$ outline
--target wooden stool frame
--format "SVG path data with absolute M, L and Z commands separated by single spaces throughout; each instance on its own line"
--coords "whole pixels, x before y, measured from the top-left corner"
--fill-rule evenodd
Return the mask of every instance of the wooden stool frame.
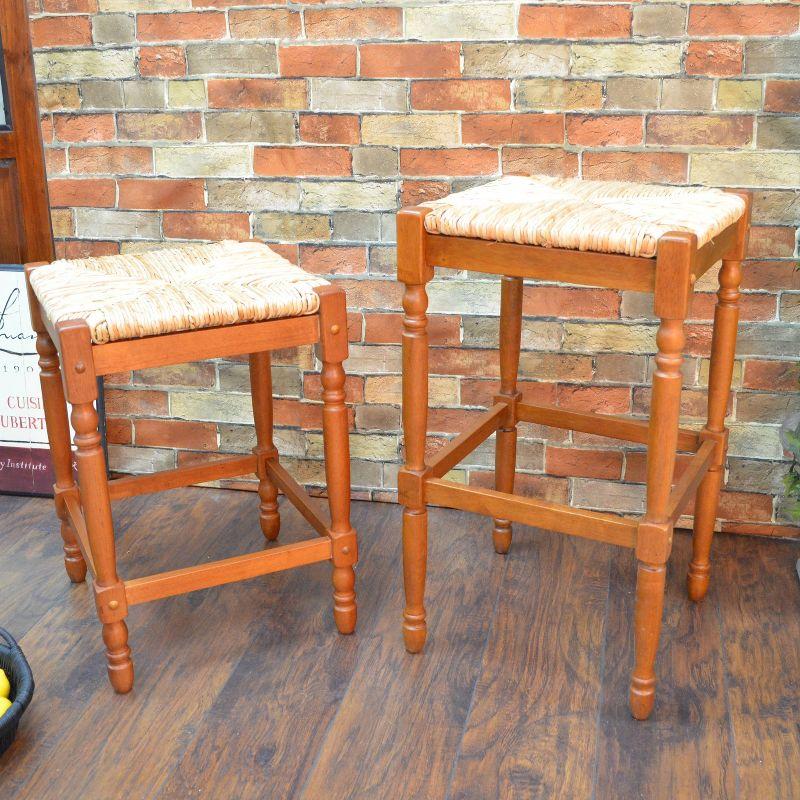
M 693 550 L 687 581 L 689 598 L 702 601 L 709 585 L 711 545 L 728 443 L 725 420 L 734 363 L 741 267 L 749 233 L 751 196 L 739 191 L 747 206 L 741 219 L 699 249 L 695 234 L 671 231 L 660 238 L 654 259 L 539 247 L 427 233 L 424 225 L 425 207 L 406 208 L 398 213 L 398 280 L 405 284 L 403 346 L 403 416 L 405 464 L 398 477 L 400 501 L 403 505 L 403 546 L 405 605 L 403 631 L 407 651 L 421 652 L 427 632 L 424 600 L 427 554 L 427 504 L 434 504 L 492 516 L 496 552 L 507 553 L 512 540 L 512 521 L 632 548 L 638 560 L 634 627 L 635 660 L 630 687 L 630 708 L 636 719 L 646 719 L 653 709 L 656 681 L 654 667 L 661 625 L 666 566 L 671 550 L 674 523 L 695 496 Z M 653 293 L 658 326 L 650 421 L 573 411 L 558 407 L 523 403 L 517 389 L 524 277 Z M 436 266 L 498 274 L 501 278 L 500 391 L 489 410 L 426 462 L 428 376 L 427 285 Z M 646 512 L 640 520 L 575 508 L 543 500 L 514 495 L 517 423 L 524 421 L 647 445 Z M 696 279 L 722 260 L 712 341 L 707 423 L 699 432 L 679 427 L 684 322 Z M 442 479 L 444 475 L 496 431 L 495 490 L 477 488 Z M 695 453 L 673 488 L 675 463 L 678 450 Z
M 131 691 L 134 675 L 125 617 L 132 605 L 327 560 L 333 564 L 334 620 L 341 634 L 353 633 L 356 623 L 355 576 L 353 567 L 357 560 L 356 532 L 350 525 L 350 465 L 343 363 L 348 353 L 345 291 L 330 285 L 316 289 L 320 300 L 319 311 L 312 315 L 169 334 L 93 345 L 85 320 L 66 320 L 53 325 L 46 317 L 30 285 L 29 274 L 42 263 L 26 264 L 31 314 L 37 340 L 45 416 L 55 475 L 55 508 L 61 524 L 66 572 L 73 582 L 83 582 L 88 568 L 92 573 L 97 613 L 102 624 L 110 683 L 119 694 Z M 234 456 L 156 473 L 108 480 L 95 403 L 98 377 L 111 373 L 235 355 L 248 352 L 257 443 L 250 455 Z M 159 574 L 124 581 L 118 576 L 111 509 L 112 500 L 254 473 L 259 477 L 260 524 L 267 542 L 278 539 L 280 523 L 277 499 L 279 488 L 317 532 L 318 538 Z M 273 440 L 273 419 L 270 350 L 316 343 L 321 363 L 323 436 L 330 522 L 320 519 L 307 492 L 281 467 Z M 67 403 L 71 404 L 71 420 L 75 433 L 78 484 L 74 481 Z

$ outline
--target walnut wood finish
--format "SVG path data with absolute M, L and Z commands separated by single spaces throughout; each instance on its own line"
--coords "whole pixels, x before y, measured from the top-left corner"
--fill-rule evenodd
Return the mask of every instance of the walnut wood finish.
M 278 509 L 278 490 L 271 478 L 266 466 L 266 461 L 277 460 L 278 454 L 273 439 L 273 422 L 271 361 L 269 352 L 252 353 L 249 358 L 251 391 L 257 443 L 253 450 L 257 458 L 257 473 L 259 478 L 260 516 L 260 523 L 263 534 L 268 541 L 276 541 L 280 530 L 280 517 Z
M 114 689 L 121 694 L 132 690 L 134 675 L 126 621 L 128 606 L 324 561 L 333 562 L 334 619 L 341 634 L 353 633 L 356 624 L 355 565 L 358 556 L 356 534 L 350 523 L 350 466 L 343 362 L 347 356 L 347 317 L 344 291 L 331 286 L 319 288 L 320 312 L 311 316 L 203 330 L 97 346 L 92 344 L 88 325 L 82 319 L 53 324 L 45 318 L 28 281 L 28 294 L 39 354 L 46 420 L 56 472 L 56 509 L 61 525 L 67 573 L 73 582 L 84 580 L 88 566 L 93 572 L 96 609 L 103 628 L 109 678 Z M 284 347 L 290 344 L 318 344 L 322 363 L 323 433 L 331 520 L 329 525 L 318 516 L 306 492 L 280 467 L 272 433 L 272 394 L 269 353 L 259 350 L 250 354 L 251 381 L 257 442 L 252 455 L 228 457 L 148 475 L 123 477 L 109 482 L 95 405 L 98 375 L 112 371 L 129 370 L 146 365 L 167 364 L 238 353 L 253 348 Z M 200 565 L 122 581 L 118 573 L 110 500 L 183 487 L 194 483 L 254 473 L 259 477 L 260 525 L 268 542 L 277 539 L 280 523 L 277 496 L 279 486 L 322 537 L 243 555 L 204 562 Z M 70 403 L 79 483 L 74 484 L 66 404 Z M 27 278 L 39 263 L 26 265 Z M 63 367 L 63 387 L 59 365 L 59 353 Z
M 743 194 L 747 207 L 746 215 L 739 222 L 736 239 L 725 254 L 719 274 L 719 286 L 712 338 L 707 422 L 705 428 L 718 442 L 718 455 L 698 488 L 695 505 L 693 551 L 687 577 L 688 596 L 695 602 L 701 601 L 707 593 L 710 576 L 710 554 L 727 449 L 727 435 L 725 420 L 733 373 L 739 312 L 739 286 L 741 279 L 741 263 L 746 254 L 751 208 L 751 198 L 748 192 Z
M 635 642 L 634 666 L 630 681 L 630 704 L 633 717 L 645 720 L 652 711 L 655 695 L 655 664 L 663 610 L 666 564 L 672 548 L 673 525 L 697 488 L 695 543 L 689 582 L 690 592 L 698 593 L 707 564 L 726 443 L 724 420 L 734 357 L 739 271 L 749 227 L 749 208 L 741 220 L 700 249 L 693 234 L 672 231 L 660 238 L 655 259 L 569 251 L 429 234 L 424 229 L 425 208 L 402 209 L 398 215 L 398 280 L 405 284 L 403 350 L 403 421 L 407 462 L 398 477 L 399 495 L 404 506 L 403 529 L 404 580 L 406 596 L 403 630 L 407 650 L 421 651 L 426 633 L 424 599 L 428 502 L 494 516 L 494 549 L 505 554 L 511 542 L 511 521 L 542 525 L 555 531 L 635 548 L 638 564 L 634 620 Z M 652 292 L 659 324 L 649 421 L 522 403 L 516 389 L 520 342 L 522 281 L 525 277 Z M 501 274 L 500 393 L 494 401 L 507 407 L 498 418 L 497 405 L 441 451 L 427 468 L 425 462 L 427 414 L 428 353 L 425 285 L 432 277 L 434 265 Z M 640 522 L 513 495 L 516 425 L 521 420 L 647 444 L 646 512 Z M 685 342 L 683 329 L 695 280 L 724 255 L 712 351 L 708 423 L 701 433 L 679 428 L 682 353 Z M 490 434 L 497 427 L 496 490 L 467 487 L 440 478 Z M 677 486 L 672 489 L 677 450 L 696 453 Z

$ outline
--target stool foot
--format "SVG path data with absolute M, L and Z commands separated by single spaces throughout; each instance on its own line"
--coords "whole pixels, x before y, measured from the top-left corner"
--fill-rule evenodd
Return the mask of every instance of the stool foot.
M 259 494 L 261 502 L 259 507 L 260 513 L 259 521 L 261 530 L 266 540 L 270 542 L 276 541 L 279 536 L 281 523 L 277 500 L 277 489 L 271 481 L 261 481 L 259 485 Z
M 337 628 L 340 633 L 345 635 L 352 634 L 356 628 L 357 616 L 356 595 L 354 591 L 355 575 L 352 565 L 342 567 L 334 567 L 332 580 L 334 588 L 334 617 Z
M 629 699 L 631 712 L 633 717 L 638 720 L 643 721 L 649 718 L 654 707 L 655 697 L 655 679 L 647 680 L 638 678 L 634 676 L 631 682 Z
M 134 671 L 130 648 L 128 644 L 128 629 L 124 621 L 103 624 L 103 638 L 106 648 L 107 669 L 110 682 L 116 693 L 123 694 L 128 693 L 132 689 L 134 680 Z
M 404 614 L 403 631 L 403 635 L 405 647 L 408 652 L 414 654 L 421 652 L 425 645 L 427 634 L 427 625 L 424 616 L 415 618 L 407 612 Z
M 495 552 L 498 554 L 508 554 L 512 541 L 512 526 L 510 521 L 501 519 L 494 519 L 494 526 L 492 535 Z
M 424 600 L 427 554 L 427 510 L 423 508 L 417 510 L 405 509 L 403 516 L 403 553 L 404 583 L 406 603 L 403 620 L 403 633 L 406 649 L 412 653 L 420 652 L 425 644 L 427 627 Z
M 691 560 L 687 577 L 687 592 L 690 599 L 694 602 L 700 602 L 705 599 L 710 583 L 710 564 L 698 564 Z
M 630 709 L 634 718 L 641 720 L 647 719 L 654 708 L 656 678 L 654 668 L 658 647 L 662 617 L 666 572 L 666 564 L 650 564 L 639 560 L 637 572 L 636 600 L 634 620 L 635 665 L 632 673 L 630 687 Z

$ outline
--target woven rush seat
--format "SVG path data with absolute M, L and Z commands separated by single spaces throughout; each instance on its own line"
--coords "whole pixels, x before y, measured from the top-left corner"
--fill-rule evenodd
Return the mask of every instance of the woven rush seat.
M 659 237 L 670 231 L 684 231 L 696 234 L 700 248 L 741 217 L 746 208 L 742 197 L 711 188 L 677 187 L 614 181 L 592 181 L 544 176 L 509 176 L 420 205 L 433 210 L 425 216 L 424 225 L 429 233 L 555 248 L 618 254 L 649 258 L 655 256 Z
M 48 318 L 55 324 L 68 319 L 86 320 L 95 344 L 198 329 L 314 314 L 319 309 L 319 297 L 313 288 L 328 285 L 326 281 L 299 268 L 261 243 L 224 241 L 211 244 L 187 245 L 132 254 L 57 261 L 34 270 L 31 274 L 31 285 Z

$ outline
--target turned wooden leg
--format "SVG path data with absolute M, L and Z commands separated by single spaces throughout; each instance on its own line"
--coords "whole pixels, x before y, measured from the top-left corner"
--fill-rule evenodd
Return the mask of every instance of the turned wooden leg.
M 424 494 L 425 457 L 429 376 L 428 371 L 427 297 L 426 286 L 434 274 L 426 259 L 424 217 L 428 210 L 420 208 L 401 209 L 397 216 L 398 258 L 398 280 L 405 285 L 403 298 L 402 371 L 403 379 L 402 404 L 405 462 L 398 476 L 399 498 L 404 507 L 402 528 L 405 605 L 403 620 L 403 636 L 406 649 L 411 653 L 420 652 L 424 647 L 427 631 L 424 597 L 426 578 L 428 517 Z
M 267 541 L 277 541 L 280 529 L 280 516 L 278 506 L 278 490 L 265 469 L 265 460 L 277 460 L 278 454 L 273 441 L 273 402 L 270 352 L 260 352 L 249 355 L 251 392 L 257 443 L 253 450 L 258 459 L 260 527 Z
M 690 599 L 696 602 L 703 600 L 708 590 L 710 575 L 710 555 L 719 497 L 723 476 L 727 440 L 725 425 L 725 419 L 733 372 L 739 308 L 739 285 L 741 277 L 741 262 L 725 260 L 719 274 L 720 285 L 715 313 L 710 366 L 707 423 L 704 430 L 717 438 L 719 450 L 716 457 L 698 488 L 696 495 L 694 515 L 693 552 L 687 575 L 687 588 Z
M 501 307 L 499 344 L 500 350 L 500 393 L 497 400 L 509 402 L 508 413 L 503 424 L 498 430 L 496 437 L 495 487 L 498 492 L 513 493 L 516 465 L 517 428 L 515 417 L 515 404 L 520 396 L 516 389 L 519 364 L 521 336 L 523 283 L 521 278 L 504 276 L 501 285 Z M 495 551 L 499 554 L 508 553 L 512 539 L 512 523 L 507 519 L 493 518 L 493 540 Z
M 68 399 L 72 405 L 71 421 L 74 429 L 81 503 L 96 572 L 94 584 L 95 598 L 99 617 L 103 625 L 103 639 L 105 643 L 109 679 L 116 692 L 123 693 L 130 691 L 133 685 L 134 674 L 126 624 L 127 606 L 124 587 L 116 572 L 116 555 L 105 459 L 98 427 L 98 416 L 93 404 L 97 396 L 96 378 L 93 367 L 89 330 L 84 322 L 69 321 L 58 325 L 64 363 L 64 374 Z
M 327 487 L 331 519 L 329 534 L 333 542 L 333 555 L 334 619 L 340 634 L 351 634 L 355 630 L 357 618 L 354 565 L 357 560 L 357 535 L 350 522 L 350 468 L 348 418 L 345 402 L 345 374 L 342 363 L 348 356 L 346 302 L 344 291 L 328 285 L 317 290 L 320 297 L 320 359 L 322 363 L 321 375 L 323 407 L 323 438 Z
M 648 437 L 646 503 L 645 517 L 638 526 L 636 552 L 638 563 L 634 628 L 635 662 L 630 685 L 630 708 L 634 717 L 641 720 L 648 718 L 654 706 L 656 680 L 655 667 L 661 624 L 667 560 L 671 551 L 673 524 L 668 511 L 676 458 L 680 410 L 682 353 L 685 342 L 683 324 L 688 308 L 691 266 L 697 239 L 691 234 L 668 233 L 659 241 L 654 309 L 661 320 L 656 339 L 657 346 Z
M 43 327 L 37 333 L 36 347 L 39 354 L 40 378 L 48 439 L 55 476 L 55 505 L 60 524 L 65 568 L 69 578 L 74 584 L 85 581 L 87 567 L 63 499 L 65 493 L 76 490 L 72 465 L 72 454 L 66 402 L 62 382 L 58 353 L 48 333 Z
M 636 719 L 646 720 L 650 715 L 654 707 L 656 679 L 654 666 L 658 648 L 662 619 L 666 572 L 666 564 L 649 564 L 639 560 L 637 570 L 636 601 L 634 617 L 635 661 L 630 687 L 630 706 L 632 714 Z

